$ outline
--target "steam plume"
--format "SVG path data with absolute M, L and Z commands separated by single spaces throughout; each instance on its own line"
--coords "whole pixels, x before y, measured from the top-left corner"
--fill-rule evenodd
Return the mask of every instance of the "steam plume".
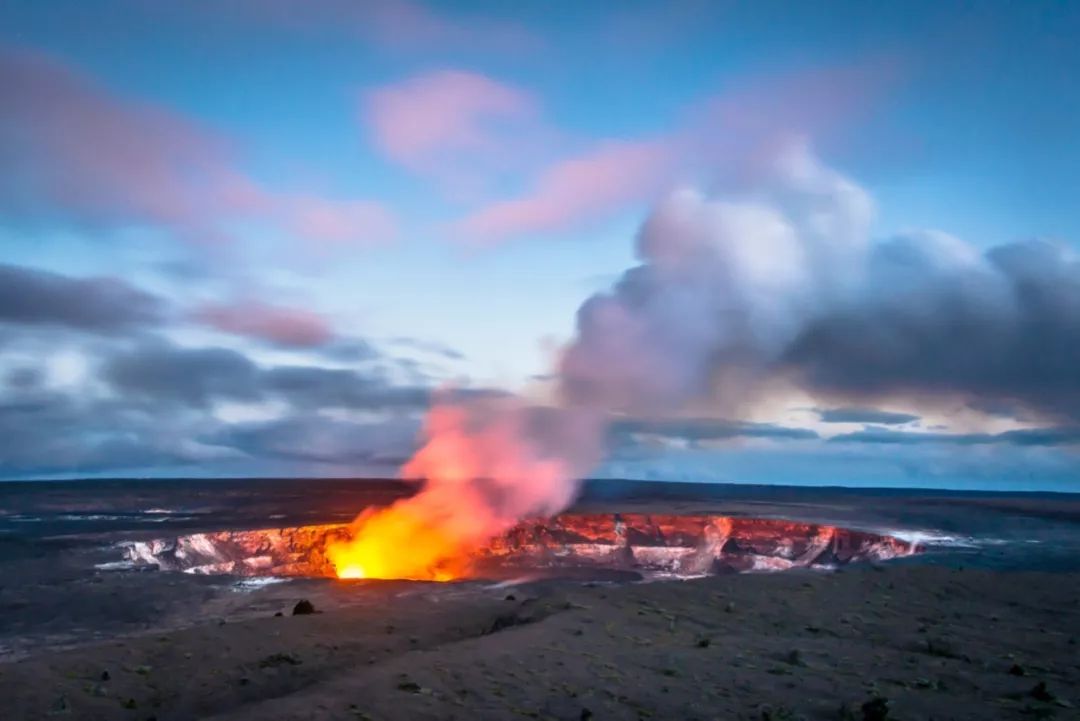
M 554 515 L 568 506 L 576 495 L 578 479 L 599 461 L 602 430 L 599 416 L 584 409 L 532 407 L 519 398 L 510 396 L 501 398 L 440 399 L 429 412 L 424 431 L 426 442 L 402 469 L 404 478 L 424 478 L 424 488 L 415 496 L 386 509 L 359 516 L 354 523 L 350 541 L 329 547 L 327 552 L 341 577 L 359 577 L 441 579 L 456 577 L 464 572 L 464 554 L 510 528 L 523 517 Z
M 944 233 L 924 232 L 874 244 L 869 240 L 874 207 L 867 193 L 798 145 L 785 149 L 754 182 L 729 197 L 714 199 L 694 190 L 677 190 L 658 205 L 637 236 L 638 265 L 626 271 L 612 289 L 586 300 L 578 312 L 576 333 L 560 361 L 558 406 L 538 409 L 513 398 L 438 404 L 428 420 L 425 445 L 403 471 L 428 479 L 421 494 L 387 511 L 359 520 L 350 558 L 377 565 L 385 554 L 408 555 L 422 545 L 406 575 L 422 577 L 527 515 L 555 514 L 573 501 L 577 478 L 599 459 L 604 420 L 613 414 L 664 414 L 689 404 L 749 402 L 771 381 L 782 378 L 811 393 L 862 399 L 901 394 L 947 394 L 970 400 L 1004 400 L 1046 415 L 1080 415 L 1080 261 L 1065 247 L 1048 243 L 1015 244 L 983 252 Z
M 781 377 L 815 395 L 837 396 L 858 402 L 893 396 L 948 395 L 967 402 L 1002 401 L 1044 416 L 1080 418 L 1080 260 L 1071 248 L 1043 240 L 1018 243 L 982 250 L 944 233 L 923 231 L 872 243 L 869 234 L 873 213 L 869 196 L 850 181 L 821 165 L 804 147 L 794 147 L 776 162 L 764 183 L 733 199 L 711 199 L 695 191 L 678 191 L 662 202 L 641 229 L 637 249 L 641 264 L 627 271 L 611 291 L 592 297 L 579 310 L 577 337 L 565 353 L 561 370 L 564 392 L 571 402 L 645 413 L 675 409 L 688 401 L 708 399 L 721 409 L 756 393 L 765 382 Z

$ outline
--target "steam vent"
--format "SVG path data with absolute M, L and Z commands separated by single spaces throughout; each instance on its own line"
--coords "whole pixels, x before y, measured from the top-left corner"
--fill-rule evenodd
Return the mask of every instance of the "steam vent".
M 705 515 L 567 514 L 552 519 L 524 521 L 468 556 L 455 578 L 508 578 L 531 572 L 546 575 L 615 573 L 617 578 L 684 577 L 723 573 L 776 571 L 802 567 L 832 568 L 859 561 L 882 561 L 917 553 L 917 545 L 888 536 L 830 526 L 777 520 Z M 289 528 L 203 533 L 131 543 L 124 550 L 127 559 L 137 565 L 155 565 L 162 570 L 202 574 L 229 574 L 241 576 L 337 577 L 337 570 L 326 555 L 327 544 L 349 538 L 348 525 L 318 525 Z M 428 579 L 449 580 L 432 574 Z

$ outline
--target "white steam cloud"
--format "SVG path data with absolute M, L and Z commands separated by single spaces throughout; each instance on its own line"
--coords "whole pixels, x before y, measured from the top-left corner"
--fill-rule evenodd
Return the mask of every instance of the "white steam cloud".
M 661 202 L 638 233 L 637 252 L 642 264 L 627 271 L 612 291 L 591 297 L 578 312 L 578 335 L 564 354 L 559 374 L 569 402 L 616 411 L 648 412 L 669 411 L 705 394 L 742 392 L 759 372 L 773 364 L 809 323 L 858 290 L 864 270 L 873 206 L 868 194 L 841 175 L 821 165 L 803 146 L 794 146 L 781 155 L 757 185 L 736 198 L 712 199 L 695 190 L 678 190 Z

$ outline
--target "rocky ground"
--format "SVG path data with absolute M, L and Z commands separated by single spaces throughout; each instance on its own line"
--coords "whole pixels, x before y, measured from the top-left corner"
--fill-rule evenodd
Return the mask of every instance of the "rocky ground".
M 777 574 L 720 576 L 685 582 L 597 585 L 551 581 L 513 586 L 309 580 L 271 586 L 208 609 L 186 627 L 163 627 L 87 645 L 42 651 L 0 664 L 0 718 L 9 719 L 376 719 L 913 719 L 1080 719 L 1080 574 L 998 572 L 887 564 L 828 573 L 797 571 Z M 316 614 L 291 615 L 301 595 L 312 601 Z

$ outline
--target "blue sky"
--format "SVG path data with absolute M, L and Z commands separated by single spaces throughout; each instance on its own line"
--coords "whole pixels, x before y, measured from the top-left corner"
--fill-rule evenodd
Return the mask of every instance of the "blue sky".
M 889 367 L 857 387 L 837 383 L 821 359 L 876 357 L 847 343 L 799 354 L 837 318 L 780 315 L 776 294 L 805 292 L 760 278 L 726 299 L 755 323 L 798 326 L 800 333 L 763 348 L 752 374 L 763 390 L 736 400 L 716 379 L 732 369 L 728 346 L 709 346 L 708 381 L 660 404 L 603 403 L 606 416 L 735 423 L 708 438 L 611 428 L 599 474 L 706 480 L 1069 489 L 1080 483 L 1073 383 L 1058 370 L 1079 359 L 1076 307 L 1080 125 L 1078 10 L 1069 3 L 594 3 L 228 0 L 165 4 L 135 0 L 14 2 L 0 6 L 0 264 L 9 282 L 0 302 L 0 429 L 9 429 L 9 445 L 0 444 L 0 476 L 391 474 L 411 450 L 433 388 L 514 392 L 542 404 L 566 402 L 559 379 L 568 347 L 591 347 L 577 310 L 636 264 L 659 262 L 634 245 L 640 225 L 678 189 L 695 188 L 713 199 L 759 194 L 786 204 L 795 181 L 773 177 L 774 161 L 795 144 L 813 157 L 816 182 L 850 181 L 875 209 L 862 232 L 871 245 L 934 231 L 959 241 L 920 241 L 920 259 L 949 254 L 950 265 L 887 273 L 856 305 L 882 308 L 871 327 L 886 328 L 892 302 L 940 270 L 943 279 L 920 295 L 940 318 L 968 302 L 937 290 L 988 272 L 1018 294 L 1027 287 L 1026 262 L 995 250 L 1038 240 L 1056 248 L 1037 281 L 1064 290 L 1053 303 L 1002 307 L 999 315 L 1017 344 L 1039 338 L 1053 357 L 1043 364 L 1009 366 L 1022 349 L 989 344 L 983 359 L 940 355 L 935 371 L 906 376 Z M 825 422 L 822 413 L 844 408 L 908 413 L 907 422 Z M 298 367 L 326 372 L 286 383 L 274 372 Z M 341 400 L 315 400 L 314 385 L 335 383 Z M 1003 334 L 980 316 L 973 343 Z M 986 255 L 977 273 L 953 260 L 970 252 Z M 1049 429 L 1054 437 L 1002 435 Z

